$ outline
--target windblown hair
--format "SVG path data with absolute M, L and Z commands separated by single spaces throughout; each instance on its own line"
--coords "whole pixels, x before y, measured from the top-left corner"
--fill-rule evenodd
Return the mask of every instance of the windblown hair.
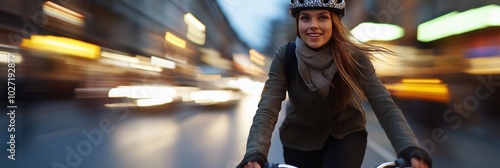
M 371 58 L 375 58 L 374 54 L 378 53 L 379 54 L 396 55 L 394 52 L 386 48 L 365 43 L 358 40 L 352 35 L 350 30 L 343 25 L 340 18 L 336 13 L 330 12 L 333 24 L 333 30 L 331 42 L 332 48 L 332 55 L 335 63 L 339 70 L 339 73 L 342 79 L 338 85 L 340 87 L 335 89 L 339 91 L 338 101 L 341 108 L 346 108 L 354 97 L 355 101 L 355 106 L 361 107 L 361 101 L 366 98 L 362 88 L 365 87 L 365 83 L 363 79 L 363 75 L 361 69 L 366 68 L 360 61 L 370 61 Z

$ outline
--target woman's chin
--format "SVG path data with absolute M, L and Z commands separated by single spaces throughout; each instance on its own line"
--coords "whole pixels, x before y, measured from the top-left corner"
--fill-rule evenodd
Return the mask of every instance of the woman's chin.
M 316 42 L 308 42 L 306 43 L 310 48 L 315 49 L 317 49 L 324 45 L 324 43 Z

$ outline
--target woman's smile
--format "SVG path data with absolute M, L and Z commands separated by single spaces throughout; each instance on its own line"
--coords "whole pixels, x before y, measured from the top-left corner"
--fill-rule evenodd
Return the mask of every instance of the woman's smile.
M 319 40 L 323 34 L 324 33 L 309 33 L 307 34 L 310 39 L 311 37 L 311 40 Z

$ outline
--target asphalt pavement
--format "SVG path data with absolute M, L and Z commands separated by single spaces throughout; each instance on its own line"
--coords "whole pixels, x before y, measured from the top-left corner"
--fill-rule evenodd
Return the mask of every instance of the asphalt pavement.
M 8 159 L 10 145 L 6 143 L 11 139 L 3 132 L 0 140 L 4 143 L 0 160 L 2 167 L 11 168 L 68 168 L 72 167 L 91 168 L 189 168 L 195 167 L 212 168 L 226 168 L 234 167 L 243 157 L 245 150 L 246 139 L 258 101 L 257 97 L 246 96 L 239 103 L 222 106 L 216 106 L 206 107 L 182 104 L 174 104 L 160 107 L 143 109 L 131 108 L 120 108 L 110 109 L 98 104 L 86 104 L 73 100 L 36 103 L 27 107 L 20 107 L 16 116 L 15 160 Z M 446 130 L 447 140 L 441 143 L 436 143 L 432 155 L 435 167 L 455 167 L 459 168 L 482 167 L 499 167 L 500 143 L 497 137 L 490 137 L 473 131 L 457 129 L 458 130 Z M 381 163 L 395 159 L 396 155 L 372 111 L 367 107 L 368 146 L 362 168 L 371 168 Z M 282 149 L 276 130 L 273 137 L 268 159 L 273 162 L 283 162 Z M 2 125 L 7 128 L 9 124 L 8 115 L 3 115 L 0 119 Z M 417 133 L 422 136 L 429 132 L 423 132 Z M 278 124 L 280 124 L 284 116 L 281 115 Z

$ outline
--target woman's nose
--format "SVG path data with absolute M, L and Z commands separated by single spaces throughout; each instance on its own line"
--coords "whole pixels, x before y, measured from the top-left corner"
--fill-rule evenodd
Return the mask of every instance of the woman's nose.
M 310 29 L 317 29 L 318 27 L 318 21 L 314 20 L 311 21 Z

